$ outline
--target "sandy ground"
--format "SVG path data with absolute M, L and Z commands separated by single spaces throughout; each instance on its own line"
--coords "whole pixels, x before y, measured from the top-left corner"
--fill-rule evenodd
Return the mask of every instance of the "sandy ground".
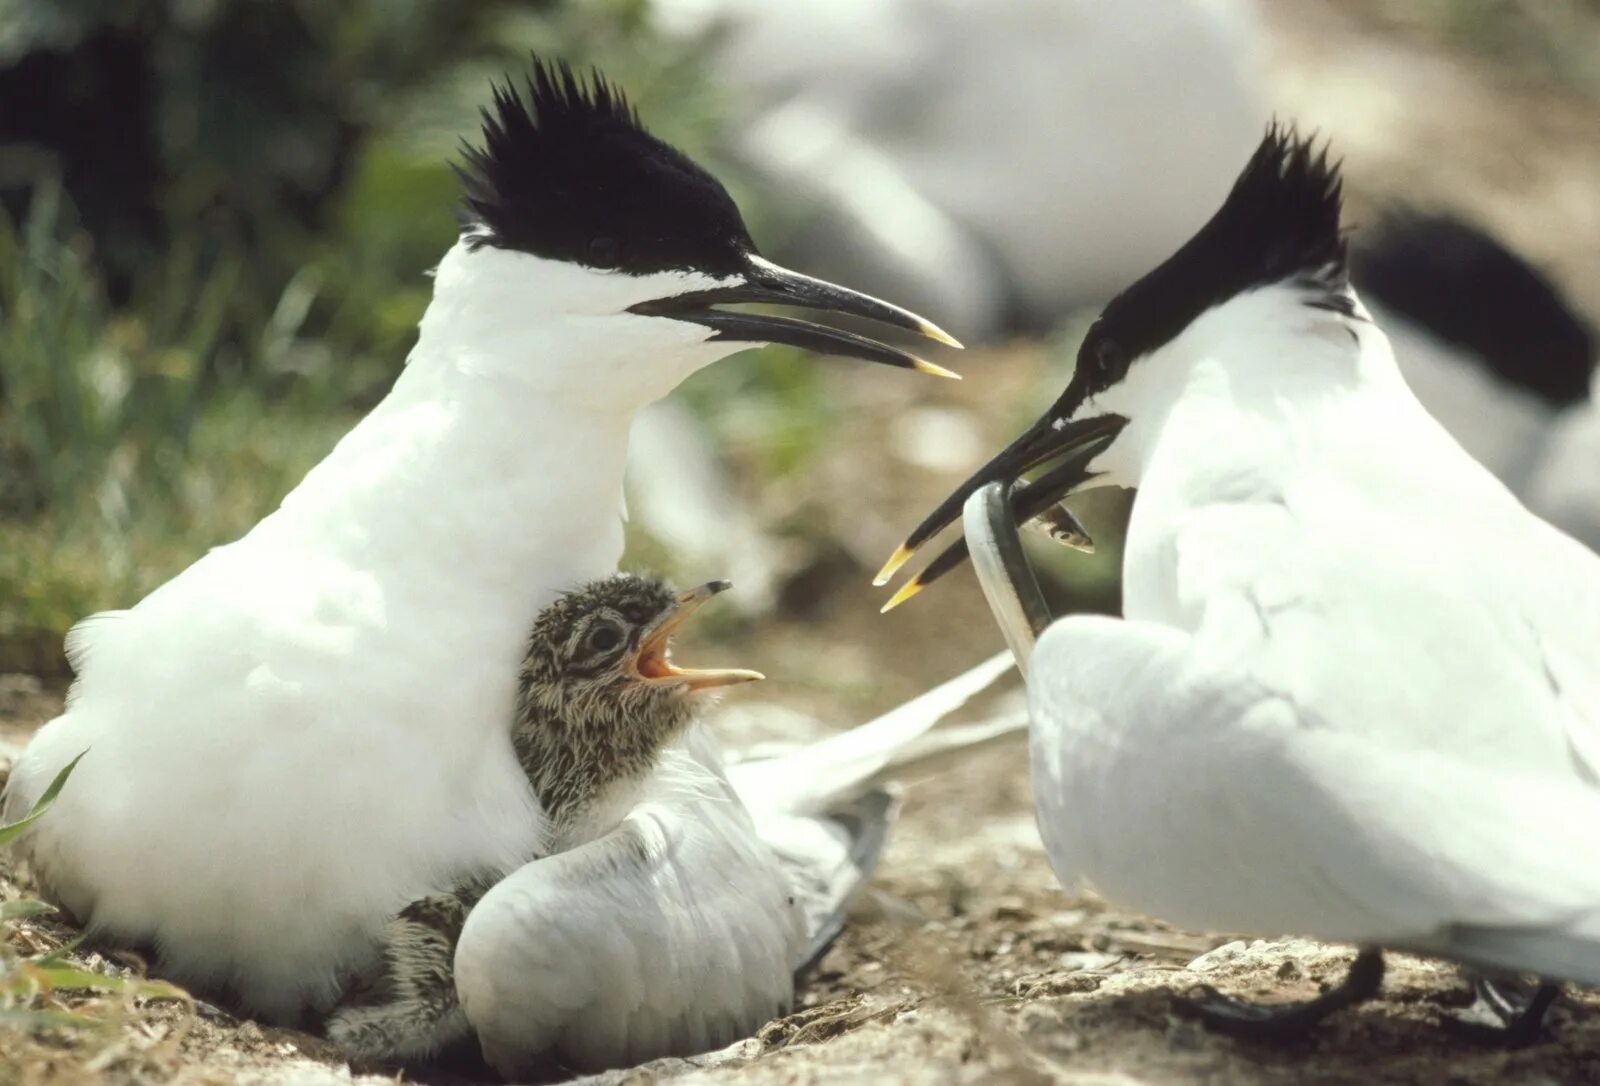
M 1472 1044 L 1441 1031 L 1439 1020 L 1468 1002 L 1467 986 L 1453 967 L 1394 955 L 1380 1000 L 1332 1019 L 1310 1039 L 1279 1048 L 1240 1043 L 1211 1034 L 1173 1011 L 1172 995 L 1204 982 L 1247 997 L 1302 998 L 1340 977 L 1352 951 L 1305 942 L 1244 943 L 1224 934 L 1187 933 L 1061 892 L 1048 869 L 1033 824 L 1023 748 L 991 750 L 943 777 L 913 787 L 873 891 L 839 944 L 826 956 L 796 1012 L 727 1052 L 605 1076 L 613 1082 L 906 1083 L 1600 1083 L 1600 996 L 1568 993 L 1544 1041 L 1514 1053 Z M 1322 5 L 1299 2 L 1274 6 L 1283 113 L 1322 125 L 1346 150 L 1357 209 L 1387 192 L 1480 215 L 1548 268 L 1594 314 L 1600 314 L 1600 118 L 1593 98 L 1523 82 L 1504 86 L 1427 37 L 1371 17 L 1372 4 Z M 961 368 L 985 381 L 901 394 L 875 376 L 839 371 L 837 392 L 860 425 L 804 479 L 749 497 L 809 523 L 809 535 L 831 548 L 797 573 L 780 617 L 683 650 L 768 672 L 760 698 L 816 721 L 817 731 L 863 720 L 1000 648 L 969 576 L 962 575 L 888 618 L 879 618 L 865 574 L 954 477 L 912 464 L 896 450 L 896 421 L 914 394 L 950 432 L 968 431 L 988 448 L 1016 422 L 993 407 L 1034 401 L 1060 365 L 1036 347 L 964 357 Z M 16 1082 L 350 1082 L 351 1071 L 316 1038 L 232 1021 L 183 1002 L 60 995 L 61 1007 L 86 1006 L 105 1022 L 99 1029 L 47 1030 L 30 1038 L 0 1027 L 0 1086 Z M 0 677 L 0 754 L 59 709 L 61 692 L 26 676 Z M 10 926 L 11 949 L 32 954 L 61 944 L 71 933 L 39 920 Z M 72 950 L 66 959 L 110 973 L 138 973 L 139 962 Z M 0 899 L 21 892 L 0 860 Z M 851 501 L 827 501 L 843 485 Z
M 1393 955 L 1381 999 L 1335 1017 L 1306 1041 L 1280 1046 L 1248 1045 L 1209 1033 L 1173 1009 L 1173 995 L 1202 982 L 1248 998 L 1304 998 L 1343 975 L 1351 950 L 1295 940 L 1265 943 L 1180 931 L 1059 890 L 1048 868 L 1032 820 L 1024 750 L 1020 744 L 985 752 L 950 773 L 914 785 L 874 887 L 808 984 L 797 1011 L 729 1050 L 690 1061 L 669 1060 L 599 1078 L 607 1083 L 726 1082 L 785 1084 L 863 1082 L 1168 1083 L 1600 1083 L 1600 995 L 1573 993 L 1556 1009 L 1546 1041 L 1512 1053 L 1467 1042 L 1441 1031 L 1440 1020 L 1470 1002 L 1466 986 L 1454 967 Z M 232 1020 L 203 1006 L 111 996 L 60 996 L 60 1004 L 101 1018 L 100 1028 L 43 1032 L 24 1045 L 11 1033 L 0 1061 L 0 1083 L 393 1081 L 356 1075 L 317 1037 Z M 0 734 L 19 737 L 58 708 L 59 695 L 18 676 L 0 680 Z M 13 926 L 13 948 L 34 953 L 61 945 L 73 933 L 43 920 Z M 137 959 L 73 951 L 68 960 L 115 976 L 143 971 Z M 760 643 L 742 655 L 768 666 L 807 647 Z M 0 897 L 17 896 L 10 870 L 0 860 Z

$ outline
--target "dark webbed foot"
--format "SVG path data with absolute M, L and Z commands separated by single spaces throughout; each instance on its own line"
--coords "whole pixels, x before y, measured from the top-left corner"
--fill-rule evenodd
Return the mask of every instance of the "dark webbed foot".
M 1189 997 L 1175 997 L 1175 1009 L 1181 1014 L 1197 1018 L 1209 1028 L 1240 1039 L 1282 1041 L 1302 1036 L 1331 1014 L 1368 1000 L 1379 991 L 1384 973 L 1383 953 L 1375 948 L 1364 948 L 1358 953 L 1343 982 L 1312 1000 L 1275 1004 L 1255 1004 L 1228 997 L 1207 985 L 1198 986 Z
M 1483 1043 L 1512 1048 L 1525 1047 L 1538 1039 L 1548 1010 L 1560 993 L 1559 984 L 1542 983 L 1529 992 L 1509 983 L 1478 976 L 1473 978 L 1474 1003 L 1462 1017 L 1446 1016 L 1444 1026 L 1452 1033 Z M 1478 1020 L 1487 1017 L 1497 1020 L 1500 1025 L 1490 1025 Z

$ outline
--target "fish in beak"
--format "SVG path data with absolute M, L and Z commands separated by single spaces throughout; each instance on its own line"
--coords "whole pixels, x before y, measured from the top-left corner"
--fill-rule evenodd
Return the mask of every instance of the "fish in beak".
M 947 346 L 961 348 L 961 343 L 933 323 L 891 303 L 781 267 L 753 253 L 746 256 L 742 282 L 643 302 L 630 307 L 630 312 L 696 323 L 715 330 L 714 340 L 759 344 L 785 344 L 821 354 L 856 358 L 958 380 L 960 375 L 898 348 L 858 334 L 791 317 L 719 310 L 713 307 L 723 304 L 762 304 L 785 305 L 862 318 L 910 331 Z
M 1097 476 L 1088 465 L 1115 440 L 1129 420 L 1113 413 L 1074 419 L 1087 394 L 1075 379 L 1047 413 L 952 492 L 910 534 L 875 577 L 874 585 L 884 585 L 924 544 L 961 516 L 963 505 L 971 495 L 988 484 L 998 482 L 1004 485 L 1014 523 L 1019 526 L 1052 512 L 1062 499 L 1091 482 Z M 906 601 L 968 558 L 968 544 L 964 538 L 955 541 L 893 595 L 881 610 L 886 612 Z M 1069 545 L 1084 550 L 1092 549 L 1092 539 L 1069 511 L 1056 512 L 1052 534 Z M 1027 473 L 1043 468 L 1042 473 L 1027 479 Z
M 644 682 L 679 685 L 692 692 L 765 679 L 761 672 L 745 669 L 690 669 L 677 667 L 671 660 L 671 639 L 676 630 L 711 598 L 732 587 L 726 579 L 709 582 L 679 596 L 673 609 L 667 612 L 641 639 L 633 665 L 633 672 Z

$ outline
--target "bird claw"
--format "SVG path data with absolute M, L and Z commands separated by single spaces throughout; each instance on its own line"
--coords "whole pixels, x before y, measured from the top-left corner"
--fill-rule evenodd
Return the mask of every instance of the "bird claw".
M 1208 1028 L 1236 1039 L 1280 1042 L 1301 1038 L 1329 1015 L 1371 998 L 1380 988 L 1384 970 L 1381 952 L 1366 948 L 1358 954 L 1345 979 L 1337 986 L 1310 1000 L 1275 1004 L 1256 1004 L 1226 996 L 1210 985 L 1195 986 L 1188 995 L 1174 997 L 1174 1010 L 1181 1015 L 1198 1019 Z
M 1241 1040 L 1285 1041 L 1301 1037 L 1336 1008 L 1326 1009 L 1319 1006 L 1320 998 L 1307 1001 L 1272 1004 L 1257 1004 L 1227 996 L 1208 984 L 1191 989 L 1188 995 L 1174 997 L 1174 1010 L 1181 1015 L 1198 1019 L 1209 1029 Z
M 1473 979 L 1474 1003 L 1459 1015 L 1444 1015 L 1441 1027 L 1452 1035 L 1477 1043 L 1507 1048 L 1522 1048 L 1536 1042 L 1542 1033 L 1545 1016 L 1561 990 L 1558 984 L 1542 984 L 1529 995 L 1488 978 L 1478 977 Z M 1499 1024 L 1487 1024 L 1483 1018 L 1494 1019 Z

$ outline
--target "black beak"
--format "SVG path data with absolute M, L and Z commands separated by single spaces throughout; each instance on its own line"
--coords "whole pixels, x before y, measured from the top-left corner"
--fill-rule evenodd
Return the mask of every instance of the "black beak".
M 998 482 L 1007 488 L 1014 523 L 1019 526 L 1048 511 L 1058 502 L 1096 476 L 1087 467 L 1120 433 L 1129 421 L 1121 415 L 1107 414 L 1066 422 L 1085 398 L 1071 384 L 1056 405 L 1020 436 L 965 481 L 914 529 L 876 576 L 874 584 L 883 586 L 926 542 L 960 517 L 963 505 L 972 494 L 988 484 Z M 904 602 L 967 559 L 968 549 L 965 538 L 955 541 L 894 595 L 883 608 L 885 612 Z M 1034 479 L 1023 481 L 1024 474 L 1047 464 L 1052 465 Z M 1070 520 L 1069 527 L 1087 541 L 1087 532 Z
M 643 302 L 631 307 L 629 312 L 699 323 L 716 331 L 712 339 L 733 342 L 786 344 L 822 354 L 852 357 L 959 380 L 959 375 L 895 347 L 861 335 L 790 317 L 721 311 L 712 307 L 721 304 L 770 304 L 787 305 L 859 317 L 902 328 L 951 347 L 962 347 L 958 341 L 928 320 L 892 304 L 840 286 L 794 272 L 750 254 L 743 283 Z

